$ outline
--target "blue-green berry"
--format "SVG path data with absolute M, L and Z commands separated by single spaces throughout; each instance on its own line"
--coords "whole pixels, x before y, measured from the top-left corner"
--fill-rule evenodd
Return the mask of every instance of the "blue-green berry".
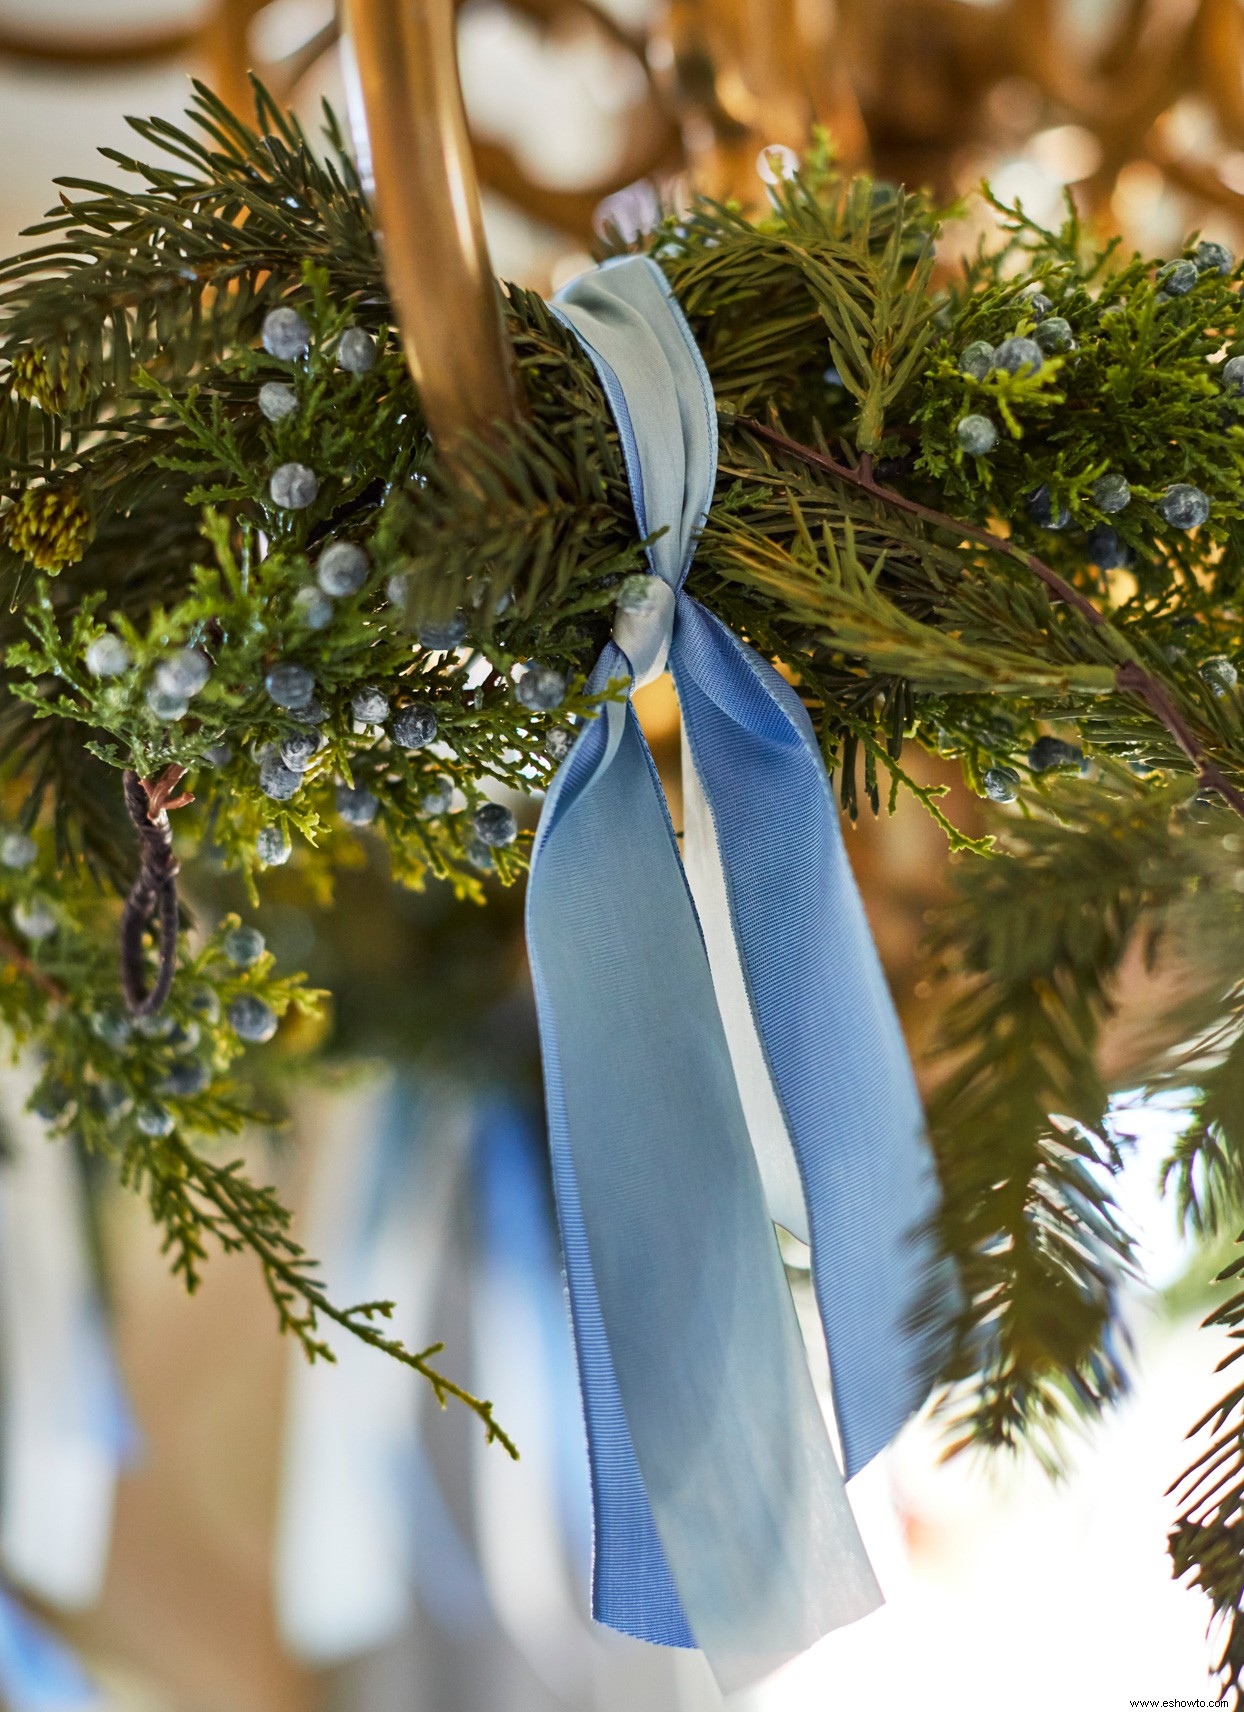
M 310 702 L 315 690 L 314 676 L 308 668 L 298 663 L 286 661 L 274 665 L 267 673 L 264 680 L 266 690 L 271 700 L 278 706 L 289 709 L 302 709 Z
M 281 866 L 287 862 L 292 852 L 292 845 L 283 828 L 275 825 L 267 825 L 260 829 L 256 839 L 256 851 L 260 861 L 267 867 Z
M 1075 348 L 1075 341 L 1071 327 L 1065 318 L 1058 316 L 1048 316 L 1034 331 L 1033 338 L 1044 353 L 1049 354 L 1068 352 Z
M 490 872 L 496 867 L 492 848 L 478 837 L 471 837 L 465 847 L 465 855 L 469 864 L 479 872 Z
M 93 1033 L 112 1050 L 119 1051 L 130 1041 L 133 1033 L 133 1024 L 127 1014 L 115 1007 L 106 1007 L 92 1014 L 90 1025 Z
M 1230 273 L 1234 264 L 1232 252 L 1223 244 L 1215 241 L 1201 241 L 1193 251 L 1192 260 L 1199 273 L 1215 272 L 1224 277 Z
M 1084 759 L 1083 750 L 1078 746 L 1052 736 L 1045 735 L 1038 738 L 1029 749 L 1027 757 L 1028 765 L 1032 772 L 1040 773 L 1064 767 L 1080 767 Z
M 1220 372 L 1220 378 L 1224 390 L 1233 395 L 1244 394 L 1244 356 L 1236 356 L 1229 359 L 1224 363 Z
M 366 582 L 369 568 L 368 557 L 362 548 L 350 541 L 336 541 L 327 547 L 320 555 L 316 565 L 316 576 L 320 587 L 326 594 L 338 598 L 346 597 L 357 593 Z
M 318 494 L 318 478 L 308 466 L 295 462 L 279 465 L 273 472 L 269 481 L 269 494 L 273 504 L 283 509 L 296 510 L 305 509 L 313 504 Z
M 1028 499 L 1028 512 L 1033 522 L 1041 529 L 1056 532 L 1067 528 L 1071 520 L 1070 510 L 1061 501 L 1056 504 L 1052 498 L 1049 486 L 1043 483 Z
M 279 748 L 280 759 L 292 771 L 301 773 L 307 770 L 316 754 L 326 746 L 327 740 L 317 731 L 309 729 L 290 733 L 281 740 Z
M 523 707 L 535 712 L 551 711 L 561 705 L 565 697 L 567 684 L 564 674 L 552 667 L 533 665 L 528 667 L 515 686 L 515 697 Z
M 17 902 L 12 908 L 12 918 L 15 925 L 28 941 L 37 942 L 49 937 L 57 931 L 58 921 L 50 907 L 42 900 L 36 898 Z
M 433 709 L 425 704 L 413 704 L 400 709 L 391 721 L 390 728 L 391 740 L 400 748 L 413 751 L 422 749 L 435 740 L 438 729 L 437 715 Z
M 219 767 L 227 765 L 232 759 L 233 752 L 230 745 L 222 742 L 211 746 L 205 750 L 200 758 L 201 763 L 210 767 Z
M 983 787 L 985 796 L 991 800 L 1000 803 L 1011 803 L 1017 799 L 1021 782 L 1020 776 L 1015 770 L 1007 766 L 998 765 L 988 768 L 983 775 Z
M 201 1032 L 198 1023 L 191 1019 L 184 1022 L 175 1022 L 167 1035 L 167 1043 L 172 1051 L 182 1054 L 192 1051 L 200 1044 Z
M 310 329 L 298 312 L 291 307 L 283 306 L 269 311 L 263 320 L 261 336 L 264 349 L 279 360 L 292 361 L 304 354 L 308 349 L 310 341 Z
M 1158 282 L 1169 297 L 1181 297 L 1188 294 L 1197 283 L 1198 272 L 1194 262 L 1184 260 L 1169 263 L 1159 271 Z
M 350 787 L 343 784 L 336 788 L 336 810 L 347 824 L 358 827 L 365 827 L 374 821 L 379 809 L 379 802 L 374 794 L 362 787 Z
M 976 340 L 968 344 L 961 353 L 958 365 L 960 372 L 978 380 L 983 380 L 994 365 L 995 353 L 994 348 L 988 341 Z
M 185 696 L 168 692 L 154 685 L 146 691 L 145 700 L 150 711 L 157 720 L 166 723 L 176 723 L 183 719 L 189 711 L 189 701 Z
M 92 1102 L 106 1120 L 114 1120 L 127 1114 L 133 1104 L 132 1096 L 124 1084 L 112 1079 L 104 1079 L 99 1082 L 92 1092 Z
M 34 839 L 21 832 L 10 832 L 0 839 L 0 865 L 11 870 L 20 870 L 31 866 L 38 857 L 38 847 Z
M 1131 488 L 1124 476 L 1114 473 L 1108 473 L 1095 480 L 1090 491 L 1093 502 L 1099 510 L 1107 514 L 1115 514 L 1127 508 L 1131 499 Z
M 452 801 L 454 788 L 451 781 L 440 777 L 422 797 L 420 807 L 423 814 L 435 818 L 449 811 Z
M 306 703 L 286 709 L 291 719 L 301 724 L 322 724 L 327 718 L 327 709 L 317 700 L 313 698 Z
M 252 967 L 264 954 L 266 942 L 262 933 L 254 927 L 241 925 L 227 932 L 222 942 L 222 949 L 226 957 L 233 966 L 240 969 Z
M 432 622 L 421 624 L 417 631 L 418 641 L 423 648 L 433 651 L 447 651 L 459 647 L 466 636 L 466 624 L 462 614 L 455 614 L 444 622 Z
M 156 1041 L 167 1041 L 176 1027 L 174 1020 L 166 1011 L 134 1018 L 134 1028 L 143 1038 Z
M 227 1014 L 229 1023 L 240 1038 L 251 1043 L 261 1043 L 270 1040 L 275 1033 L 278 1025 L 277 1014 L 267 1002 L 252 994 L 241 994 L 230 1003 Z
M 178 1098 L 191 1098 L 205 1091 L 212 1079 L 211 1067 L 202 1060 L 190 1059 L 172 1065 L 157 1086 L 157 1092 L 163 1095 Z
M 346 330 L 340 338 L 337 349 L 337 361 L 342 369 L 353 374 L 363 374 L 369 372 L 375 365 L 377 354 L 376 342 L 364 329 L 354 327 Z
M 153 1101 L 142 1101 L 135 1107 L 134 1121 L 138 1129 L 145 1135 L 155 1138 L 167 1137 L 175 1127 L 174 1117 L 165 1106 Z
M 303 774 L 290 768 L 275 753 L 264 756 L 259 769 L 259 785 L 263 793 L 274 801 L 287 801 L 297 794 L 303 783 Z
M 994 365 L 1014 375 L 1030 375 L 1039 371 L 1044 361 L 1044 355 L 1041 348 L 1033 338 L 1014 336 L 1003 341 L 994 351 Z
M 1181 530 L 1191 530 L 1204 524 L 1210 515 L 1211 503 L 1209 497 L 1201 490 L 1191 484 L 1177 483 L 1168 488 L 1158 501 L 1158 509 L 1168 525 Z
M 1023 293 L 1020 300 L 1022 306 L 1028 310 L 1036 320 L 1040 321 L 1051 314 L 1053 303 L 1044 293 L 1038 290 L 1030 290 Z
M 269 381 L 260 387 L 258 397 L 258 405 L 263 416 L 269 421 L 274 423 L 283 420 L 297 412 L 298 402 L 297 395 L 293 387 L 281 382 Z
M 351 703 L 352 712 L 355 719 L 365 725 L 383 724 L 388 718 L 390 710 L 388 698 L 375 686 L 369 685 L 362 687 L 354 693 Z
M 514 842 L 518 831 L 517 821 L 510 809 L 500 803 L 488 802 L 477 808 L 472 817 L 472 823 L 476 836 L 491 848 L 505 847 Z
M 1106 525 L 1099 525 L 1090 532 L 1087 541 L 1088 560 L 1102 570 L 1122 569 L 1131 563 L 1134 556 L 1131 549 L 1113 528 Z
M 559 764 L 567 758 L 575 744 L 577 733 L 571 730 L 559 727 L 549 732 L 545 740 L 545 750 L 554 763 Z
M 1225 656 L 1220 655 L 1208 658 L 1200 665 L 1200 675 L 1211 689 L 1215 696 L 1222 697 L 1234 691 L 1238 683 L 1238 671 L 1233 662 Z
M 216 991 L 209 987 L 198 987 L 190 995 L 188 1001 L 190 1006 L 209 1026 L 213 1026 L 219 1021 L 221 1013 L 220 999 Z
M 85 652 L 85 663 L 88 671 L 98 679 L 120 675 L 129 669 L 132 659 L 129 648 L 118 636 L 107 633 L 91 641 Z
M 295 616 L 310 629 L 316 631 L 324 629 L 331 623 L 334 611 L 333 602 L 319 587 L 307 586 L 298 591 L 294 598 Z
M 998 431 L 994 423 L 987 417 L 977 414 L 969 414 L 960 419 L 956 426 L 956 436 L 960 447 L 971 456 L 978 457 L 985 456 L 997 446 Z
M 210 676 L 211 666 L 206 656 L 198 649 L 184 647 L 156 666 L 154 677 L 156 688 L 167 696 L 191 699 L 204 688 Z

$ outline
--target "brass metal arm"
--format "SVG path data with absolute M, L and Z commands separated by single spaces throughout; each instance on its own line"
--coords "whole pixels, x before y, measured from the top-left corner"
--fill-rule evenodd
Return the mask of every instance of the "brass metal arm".
M 346 17 L 358 62 L 369 131 L 385 265 L 410 368 L 418 384 L 431 433 L 446 450 L 463 430 L 485 431 L 492 422 L 515 419 L 517 409 L 511 357 L 484 236 L 477 181 L 459 85 L 453 0 L 346 0 Z

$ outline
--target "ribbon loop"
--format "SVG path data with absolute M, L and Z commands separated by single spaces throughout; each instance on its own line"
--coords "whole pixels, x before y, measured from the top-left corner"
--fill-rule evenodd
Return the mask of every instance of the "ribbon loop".
M 922 1236 L 936 1197 L 912 1074 L 847 862 L 829 780 L 803 706 L 776 672 L 682 589 L 716 480 L 716 415 L 709 379 L 689 328 L 653 260 L 628 256 L 572 283 L 555 307 L 591 356 L 617 424 L 637 519 L 660 593 L 644 615 L 623 613 L 590 681 L 599 689 L 627 662 L 638 684 L 670 666 L 680 698 L 690 765 L 685 870 L 655 768 L 630 702 L 610 704 L 586 727 L 550 787 L 537 835 L 527 902 L 528 936 L 540 1023 L 553 1167 L 588 1435 L 596 1527 L 593 1608 L 599 1620 L 645 1639 L 703 1648 L 723 1688 L 739 1688 L 881 1602 L 811 1384 L 771 1218 L 808 1230 L 849 1469 L 868 1459 L 919 1403 L 928 1354 L 907 1326 L 931 1259 Z

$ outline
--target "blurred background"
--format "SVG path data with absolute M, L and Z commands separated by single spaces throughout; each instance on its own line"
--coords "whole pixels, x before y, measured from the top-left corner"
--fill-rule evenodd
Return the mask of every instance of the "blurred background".
M 193 1300 L 170 1278 L 140 1205 L 49 1159 L 18 1070 L 0 1080 L 6 1162 L 0 1170 L 0 1329 L 35 1401 L 0 1405 L 0 1485 L 36 1494 L 27 1516 L 0 1524 L 0 1584 L 74 1645 L 90 1680 L 35 1687 L 0 1623 L 0 1684 L 15 1712 L 321 1712 L 708 1712 L 722 1702 L 698 1656 L 663 1653 L 594 1629 L 586 1617 L 589 1520 L 586 1466 L 543 1155 L 538 1070 L 516 899 L 496 896 L 485 911 L 395 892 L 377 868 L 346 876 L 331 912 L 315 913 L 294 868 L 278 871 L 257 922 L 277 955 L 338 995 L 324 1056 L 299 1068 L 289 1130 L 247 1139 L 252 1163 L 298 1206 L 302 1234 L 338 1297 L 394 1296 L 406 1341 L 446 1337 L 452 1372 L 489 1397 L 525 1452 L 516 1468 L 381 1357 L 343 1346 L 338 1366 L 310 1369 L 281 1341 L 252 1261 L 215 1256 Z M 804 145 L 812 120 L 825 123 L 844 162 L 957 200 L 946 252 L 973 247 L 989 212 L 969 195 L 984 177 L 1039 218 L 1055 220 L 1065 189 L 1101 228 L 1159 256 L 1194 229 L 1237 248 L 1244 237 L 1244 6 L 1235 0 L 645 0 L 470 0 L 460 9 L 460 64 L 497 272 L 546 292 L 583 270 L 603 220 L 634 228 L 693 187 L 756 201 L 762 148 Z M 1117 1126 L 1135 1141 L 1121 1193 L 1147 1258 L 1130 1310 L 1138 1385 L 1119 1415 L 1073 1447 L 1069 1477 L 1055 1487 L 1034 1466 L 941 1465 L 936 1437 L 920 1422 L 852 1487 L 889 1604 L 734 1703 L 749 1712 L 797 1712 L 915 1700 L 927 1708 L 1125 1707 L 1135 1697 L 1210 1697 L 1204 1602 L 1169 1580 L 1164 1489 L 1184 1465 L 1183 1431 L 1214 1396 L 1215 1338 L 1197 1329 L 1215 1259 L 1189 1250 L 1156 1196 L 1157 1165 L 1179 1113 L 1122 1105 Z M 52 200 L 52 175 L 101 176 L 97 147 L 127 148 L 126 112 L 178 117 L 195 74 L 247 112 L 250 65 L 315 128 L 322 98 L 345 114 L 358 105 L 330 0 L 0 0 L 0 244 L 7 255 Z M 106 1455 L 71 1430 L 52 1459 L 38 1395 L 44 1348 L 2 1308 L 5 1276 L 37 1291 L 51 1326 L 77 1311 L 59 1298 L 48 1230 L 66 1217 L 90 1236 L 72 1294 L 100 1308 L 123 1391 Z M 944 886 L 945 840 L 916 808 L 860 826 L 849 844 L 914 1047 L 928 1036 L 916 951 L 924 918 Z M 654 684 L 643 715 L 658 752 L 676 747 L 672 695 Z M 1123 1065 L 1147 979 L 1137 967 L 1109 1048 Z M 209 918 L 240 903 L 218 875 L 193 875 L 194 904 Z M 796 1247 L 787 1256 L 814 1363 L 823 1362 Z M 955 785 L 954 818 L 971 827 L 976 804 Z

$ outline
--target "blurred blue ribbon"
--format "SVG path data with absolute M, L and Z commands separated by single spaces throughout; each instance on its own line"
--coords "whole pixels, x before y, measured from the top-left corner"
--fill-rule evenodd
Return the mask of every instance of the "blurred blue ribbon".
M 528 900 L 528 934 L 541 1029 L 554 1172 L 589 1441 L 595 1517 L 594 1614 L 606 1624 L 652 1642 L 703 1648 L 723 1689 L 740 1688 L 881 1602 L 809 1376 L 772 1220 L 808 1237 L 848 1475 L 890 1441 L 926 1392 L 930 1353 L 908 1323 L 932 1264 L 924 1229 L 937 1199 L 914 1077 L 846 857 L 830 782 L 801 700 L 772 667 L 682 589 L 716 481 L 716 415 L 710 380 L 687 323 L 654 261 L 630 256 L 572 282 L 556 307 L 586 349 L 603 384 L 621 438 L 640 536 L 651 537 L 652 597 L 640 612 L 621 613 L 589 683 L 650 682 L 669 662 L 682 708 L 688 821 L 684 868 L 654 765 L 628 696 L 586 724 L 549 790 L 536 840 Z

